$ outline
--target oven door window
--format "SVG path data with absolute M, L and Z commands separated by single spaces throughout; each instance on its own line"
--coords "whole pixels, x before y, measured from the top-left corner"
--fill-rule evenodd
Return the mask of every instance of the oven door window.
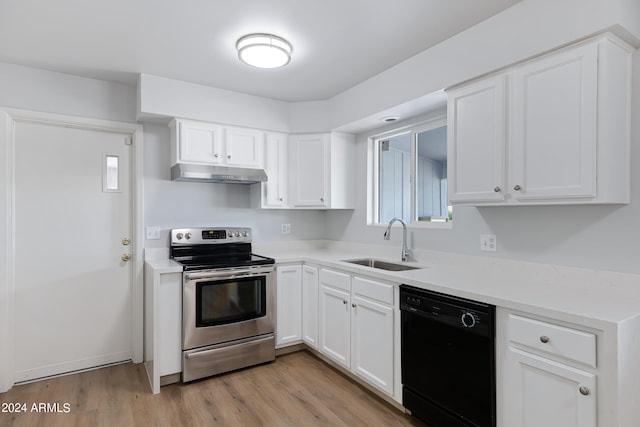
M 265 316 L 266 312 L 266 278 L 262 276 L 246 278 L 200 282 L 196 284 L 196 327 L 204 327 L 220 325 L 249 320 Z

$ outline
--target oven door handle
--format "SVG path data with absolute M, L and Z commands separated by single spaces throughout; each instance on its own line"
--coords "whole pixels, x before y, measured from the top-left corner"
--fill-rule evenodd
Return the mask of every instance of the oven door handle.
M 185 279 L 188 280 L 213 279 L 221 280 L 225 279 L 247 277 L 251 277 L 274 272 L 274 266 L 269 267 L 263 267 L 244 269 L 222 269 L 219 271 L 195 272 L 185 274 Z

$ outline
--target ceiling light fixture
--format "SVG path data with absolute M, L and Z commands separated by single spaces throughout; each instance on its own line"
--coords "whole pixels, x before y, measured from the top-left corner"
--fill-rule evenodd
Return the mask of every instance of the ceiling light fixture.
M 388 123 L 394 122 L 400 119 L 396 116 L 387 116 L 382 118 L 381 121 Z
M 272 34 L 250 34 L 242 37 L 237 41 L 236 46 L 238 52 L 238 56 L 241 61 L 249 65 L 260 68 L 277 68 L 288 64 L 291 58 L 292 46 L 287 40 Z

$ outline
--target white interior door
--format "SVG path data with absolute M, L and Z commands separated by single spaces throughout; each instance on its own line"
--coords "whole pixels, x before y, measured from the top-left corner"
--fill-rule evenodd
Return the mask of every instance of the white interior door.
M 120 361 L 131 359 L 132 309 L 132 263 L 122 259 L 124 254 L 132 254 L 132 246 L 122 239 L 131 239 L 132 213 L 130 183 L 131 145 L 127 144 L 128 135 L 45 123 L 16 122 L 15 127 L 14 273 L 15 281 L 15 332 L 14 381 L 19 382 Z

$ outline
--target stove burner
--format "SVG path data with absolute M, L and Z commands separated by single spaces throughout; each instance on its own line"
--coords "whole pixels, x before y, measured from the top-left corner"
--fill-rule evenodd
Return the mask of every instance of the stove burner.
M 175 229 L 171 230 L 171 238 L 170 257 L 184 266 L 184 271 L 189 271 L 262 265 L 268 265 L 276 263 L 274 259 L 252 253 L 250 228 L 226 227 L 222 228 L 195 228 Z

